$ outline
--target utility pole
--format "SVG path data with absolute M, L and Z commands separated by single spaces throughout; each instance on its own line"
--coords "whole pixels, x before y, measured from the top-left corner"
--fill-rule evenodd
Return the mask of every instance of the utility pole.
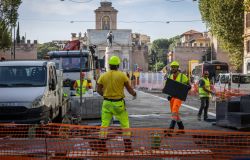
M 211 63 L 212 63 L 213 57 L 213 35 L 211 31 L 211 56 L 210 54 L 211 58 L 209 59 L 211 59 Z
M 15 54 L 15 44 L 16 40 L 15 31 L 15 26 L 13 27 L 14 29 L 14 36 L 13 45 L 13 49 L 14 61 L 16 57 Z

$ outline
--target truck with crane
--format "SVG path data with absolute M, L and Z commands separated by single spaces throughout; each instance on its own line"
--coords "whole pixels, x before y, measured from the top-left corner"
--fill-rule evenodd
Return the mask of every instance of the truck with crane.
M 69 98 L 71 109 L 71 114 L 78 117 L 82 119 L 100 118 L 101 114 L 101 108 L 102 98 L 96 91 L 96 81 L 98 76 L 98 72 L 99 62 L 97 56 L 93 53 L 95 53 L 94 48 L 97 46 L 89 46 L 89 50 L 81 48 L 76 48 L 80 50 L 68 50 L 68 49 L 61 51 L 51 51 L 47 53 L 51 61 L 56 63 L 56 68 L 63 71 L 63 86 L 65 95 Z M 85 94 L 80 94 L 80 96 L 77 96 L 76 92 L 73 86 L 76 80 L 81 80 L 81 75 L 82 71 L 84 73 L 86 78 L 91 84 L 92 88 L 88 90 Z M 68 47 L 71 45 L 67 45 Z M 69 49 L 73 47 L 71 46 Z M 82 87 L 79 88 L 82 89 Z M 78 44 L 80 43 L 75 43 Z

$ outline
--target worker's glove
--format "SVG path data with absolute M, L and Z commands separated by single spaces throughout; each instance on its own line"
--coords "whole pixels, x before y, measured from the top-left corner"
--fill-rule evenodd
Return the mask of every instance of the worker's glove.
M 170 101 L 172 97 L 170 96 L 167 97 L 168 101 Z
M 137 97 L 137 93 L 135 91 L 135 94 L 132 99 L 133 100 L 135 100 Z
M 188 85 L 188 90 L 190 90 L 192 88 L 191 85 Z

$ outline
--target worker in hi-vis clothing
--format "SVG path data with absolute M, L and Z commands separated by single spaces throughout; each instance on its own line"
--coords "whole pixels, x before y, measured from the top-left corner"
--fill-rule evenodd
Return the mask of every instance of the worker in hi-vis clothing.
M 125 96 L 124 91 L 124 87 L 126 88 L 129 93 L 133 96 L 133 99 L 135 99 L 137 94 L 136 93 L 132 88 L 129 83 L 129 80 L 127 76 L 123 72 L 119 71 L 118 72 L 120 62 L 120 58 L 116 56 L 112 56 L 108 61 L 110 69 L 109 71 L 102 74 L 98 80 L 97 85 L 97 92 L 104 97 L 104 100 L 102 106 L 102 113 L 101 118 L 102 122 L 100 134 L 100 139 L 99 146 L 101 146 L 101 150 L 99 150 L 99 152 L 103 152 L 107 151 L 106 144 L 106 140 L 108 132 L 107 131 L 107 127 L 110 126 L 110 123 L 113 117 L 113 116 L 120 122 L 121 128 L 125 130 L 123 130 L 123 136 L 124 140 L 125 152 L 131 152 L 132 150 L 132 142 L 130 138 L 132 132 L 126 131 L 126 129 L 130 128 L 129 118 L 124 99 Z
M 204 73 L 202 77 L 199 81 L 199 96 L 201 101 L 201 105 L 197 116 L 198 116 L 198 120 L 200 121 L 201 120 L 201 116 L 204 109 L 204 120 L 206 121 L 208 117 L 209 100 L 212 94 L 213 96 L 215 93 L 211 91 L 210 87 L 209 73 L 208 71 L 204 71 Z
M 82 86 L 82 95 L 84 95 L 87 91 L 87 90 L 91 88 L 91 82 L 89 82 L 89 81 L 85 79 L 85 75 L 84 72 L 81 72 Z M 73 87 L 76 91 L 76 96 L 80 96 L 80 88 L 81 90 L 80 85 L 80 80 L 76 80 L 73 86 Z
M 168 131 L 168 136 L 171 136 L 174 128 L 175 128 L 176 122 L 179 128 L 178 134 L 179 133 L 184 133 L 184 127 L 183 122 L 182 122 L 179 114 L 179 110 L 181 106 L 182 102 L 181 100 L 175 97 L 168 96 L 168 100 L 170 101 L 170 108 L 172 116 L 171 119 L 172 119 L 170 124 L 169 129 L 173 129 Z M 181 73 L 180 72 L 179 67 L 179 63 L 177 61 L 173 61 L 170 65 L 171 69 L 171 75 L 170 73 L 169 78 L 176 81 L 190 86 L 190 90 L 191 88 L 191 87 L 189 83 L 189 80 L 185 74 Z

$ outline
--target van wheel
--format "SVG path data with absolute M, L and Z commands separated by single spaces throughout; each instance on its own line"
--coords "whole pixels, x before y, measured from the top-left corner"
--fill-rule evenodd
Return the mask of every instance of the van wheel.
M 62 110 L 63 109 L 59 108 L 59 113 L 53 121 L 53 122 L 58 123 L 62 123 L 63 118 L 62 114 Z
M 53 119 L 53 112 L 52 107 L 51 107 L 48 119 L 48 123 L 52 123 Z

